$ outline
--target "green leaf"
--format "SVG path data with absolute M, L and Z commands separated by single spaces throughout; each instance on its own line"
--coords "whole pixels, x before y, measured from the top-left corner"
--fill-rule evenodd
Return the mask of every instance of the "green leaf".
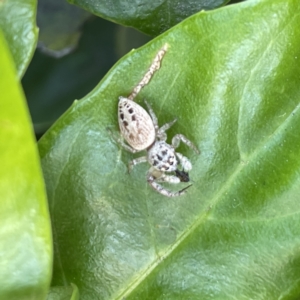
M 15 72 L 14 64 L 7 47 L 3 36 L 0 30 L 0 88 L 1 92 L 0 109 L 0 158 L 1 162 L 0 175 L 0 258 L 0 300 L 45 299 L 50 282 L 52 265 L 52 242 L 50 228 L 50 222 L 46 199 L 46 195 L 36 146 L 23 94 Z
M 299 299 L 300 199 L 300 106 L 299 69 L 300 49 L 300 4 L 298 0 L 253 0 L 213 11 L 200 13 L 188 19 L 137 51 L 133 51 L 119 62 L 93 91 L 80 101 L 76 102 L 42 139 L 39 144 L 50 204 L 55 238 L 54 286 L 74 282 L 78 287 L 82 299 Z M 201 152 L 199 156 L 182 144 L 177 150 L 189 157 L 194 165 L 190 174 L 193 185 L 186 196 L 171 199 L 162 196 L 148 187 L 145 176 L 150 165 L 144 164 L 136 166 L 130 175 L 126 172 L 128 160 L 143 154 L 133 155 L 123 150 L 112 139 L 106 130 L 108 126 L 117 131 L 117 111 L 118 95 L 128 95 L 147 70 L 156 53 L 167 42 L 170 47 L 163 60 L 161 68 L 136 99 L 142 106 L 144 97 L 151 103 L 161 125 L 178 116 L 178 121 L 168 132 L 169 139 L 177 133 L 182 133 L 196 143 Z M 178 190 L 186 185 L 182 183 L 168 188 Z
M 71 5 L 65 1 L 55 0 L 40 0 L 39 3 L 37 17 L 37 22 L 40 29 L 39 42 L 39 47 L 45 52 L 52 56 L 58 58 L 68 54 L 76 47 L 81 36 L 82 26 L 91 15 L 78 7 Z
M 74 99 L 79 99 L 88 93 L 99 81 L 116 61 L 119 58 L 134 47 L 139 46 L 145 43 L 148 37 L 132 29 L 122 27 L 118 25 L 100 18 L 92 18 L 82 29 L 83 33 L 76 51 L 64 57 L 57 59 L 44 54 L 39 49 L 36 51 L 31 63 L 22 81 L 36 133 L 41 134 L 45 132 L 68 108 L 73 103 Z M 111 35 L 106 33 L 111 31 Z
M 0 28 L 3 32 L 7 41 L 15 63 L 19 77 L 22 77 L 31 59 L 37 43 L 38 30 L 36 26 L 36 0 L 5 0 L 0 2 Z
M 113 2 L 105 0 L 69 0 L 69 2 L 75 4 L 96 15 L 123 25 L 132 27 L 150 35 L 155 36 L 167 30 L 189 16 L 202 10 L 210 10 L 224 5 L 230 1 L 228 0 L 200 0 L 196 1 L 190 0 L 182 0 L 178 1 L 166 0 L 154 0 L 150 1 L 144 0 L 134 1 L 114 0 Z
M 47 300 L 79 300 L 79 292 L 77 286 L 71 283 L 70 286 L 66 286 L 54 287 L 51 288 L 48 294 Z

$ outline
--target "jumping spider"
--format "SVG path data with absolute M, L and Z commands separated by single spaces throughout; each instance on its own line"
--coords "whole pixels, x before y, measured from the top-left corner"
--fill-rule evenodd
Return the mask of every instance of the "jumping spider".
M 158 53 L 148 71 L 138 85 L 134 89 L 128 98 L 123 97 L 119 97 L 118 112 L 118 118 L 121 135 L 126 140 L 128 144 L 124 143 L 123 139 L 112 134 L 113 137 L 123 148 L 132 153 L 139 152 L 145 150 L 147 151 L 147 156 L 143 156 L 135 159 L 130 162 L 128 167 L 130 172 L 134 165 L 148 161 L 151 166 L 147 174 L 147 180 L 151 187 L 161 194 L 168 197 L 182 196 L 191 185 L 177 192 L 169 191 L 158 183 L 165 182 L 176 184 L 189 181 L 188 171 L 192 170 L 192 165 L 188 158 L 177 152 L 174 151 L 179 145 L 181 141 L 194 150 L 199 155 L 199 151 L 193 143 L 182 134 L 177 134 L 173 137 L 171 146 L 166 143 L 167 136 L 166 132 L 176 121 L 176 119 L 159 127 L 157 118 L 152 108 L 146 100 L 145 103 L 148 109 L 149 113 L 142 107 L 132 100 L 139 92 L 151 79 L 155 71 L 159 69 L 161 61 L 168 47 L 165 45 Z M 176 176 L 172 175 L 166 175 L 165 172 L 175 172 Z M 180 163 L 182 170 L 178 170 L 177 167 Z

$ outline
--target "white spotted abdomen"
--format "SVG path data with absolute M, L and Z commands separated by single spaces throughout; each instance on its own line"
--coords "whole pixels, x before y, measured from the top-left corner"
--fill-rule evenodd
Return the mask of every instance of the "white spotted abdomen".
M 122 135 L 130 146 L 137 150 L 143 150 L 147 148 L 152 145 L 155 140 L 155 129 L 152 120 L 147 111 L 135 102 L 129 99 L 123 97 L 119 97 L 118 112 L 118 118 L 120 130 Z
M 177 161 L 174 148 L 163 141 L 158 141 L 149 149 L 148 153 L 148 157 L 147 157 L 150 164 L 156 169 L 165 172 L 171 172 L 176 170 L 177 166 Z

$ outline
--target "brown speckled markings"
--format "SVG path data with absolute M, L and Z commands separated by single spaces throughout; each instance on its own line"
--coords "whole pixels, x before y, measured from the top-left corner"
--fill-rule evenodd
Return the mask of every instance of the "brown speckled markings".
M 150 67 L 142 79 L 134 88 L 132 92 L 127 98 L 123 97 L 119 97 L 118 112 L 118 120 L 122 138 L 116 136 L 108 129 L 113 139 L 129 152 L 134 153 L 145 150 L 147 155 L 136 158 L 129 162 L 128 167 L 129 173 L 134 166 L 141 163 L 148 162 L 151 166 L 147 174 L 147 181 L 152 188 L 162 195 L 169 197 L 173 197 L 180 196 L 185 194 L 190 185 L 178 191 L 171 191 L 163 187 L 160 183 L 167 182 L 165 183 L 177 184 L 181 182 L 189 182 L 189 172 L 192 168 L 192 165 L 188 158 L 174 150 L 178 147 L 181 141 L 192 149 L 198 154 L 200 153 L 196 146 L 182 134 L 177 134 L 173 137 L 171 145 L 166 142 L 167 138 L 166 132 L 176 121 L 176 119 L 159 127 L 157 118 L 150 104 L 145 100 L 149 113 L 139 105 L 133 101 L 143 87 L 149 83 L 153 75 L 160 67 L 162 59 L 167 51 L 168 46 L 166 43 L 158 52 L 153 61 Z M 181 169 L 176 169 L 179 164 Z M 123 138 L 128 142 L 124 142 Z
M 171 172 L 176 170 L 177 168 L 177 161 L 175 155 L 175 151 L 173 147 L 163 141 L 157 141 L 155 145 L 156 146 L 151 147 L 148 152 L 148 160 L 151 165 L 156 169 L 164 172 L 166 171 Z
M 120 97 L 118 107 L 118 117 L 120 130 L 122 135 L 131 147 L 137 150 L 143 150 L 147 148 L 154 143 L 156 134 L 154 125 L 152 120 L 148 113 L 139 105 L 133 101 L 123 97 Z

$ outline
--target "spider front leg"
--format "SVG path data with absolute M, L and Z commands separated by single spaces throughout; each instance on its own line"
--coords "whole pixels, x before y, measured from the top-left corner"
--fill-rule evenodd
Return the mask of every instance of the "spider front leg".
M 182 166 L 182 170 L 176 169 L 175 171 L 176 177 L 178 177 L 179 178 L 181 182 L 189 182 L 190 180 L 188 170 L 189 172 L 192 168 L 192 165 L 190 161 L 187 157 L 184 156 L 180 153 L 175 152 L 176 155 L 179 160 L 179 162 L 178 164 Z
M 155 128 L 156 132 L 157 131 L 159 127 L 158 125 L 158 121 L 157 117 L 152 108 L 150 104 L 144 99 L 144 101 L 147 107 L 149 113 L 153 122 L 153 124 Z
M 144 156 L 134 159 L 128 163 L 128 172 L 130 173 L 135 165 L 146 162 L 148 162 L 148 160 L 146 156 Z
M 148 171 L 147 177 L 147 181 L 151 187 L 159 193 L 165 196 L 170 197 L 175 197 L 183 195 L 187 192 L 186 191 L 191 185 L 188 186 L 181 190 L 176 192 L 172 191 L 166 189 L 157 182 L 166 182 L 176 184 L 181 182 L 179 178 L 175 176 L 170 175 L 166 175 L 163 173 L 161 173 L 160 177 L 156 178 L 153 174 L 158 173 L 152 168 Z
M 157 133 L 157 137 L 161 140 L 166 142 L 167 136 L 165 132 L 167 130 L 177 121 L 177 118 L 174 119 L 174 120 L 165 124 L 160 128 L 159 129 Z
M 188 147 L 192 148 L 197 154 L 200 154 L 200 152 L 194 144 L 187 138 L 183 135 L 182 134 L 178 134 L 174 136 L 172 140 L 172 146 L 175 148 L 177 148 L 181 142 L 185 143 Z
M 177 118 L 172 121 L 165 124 L 160 128 L 159 128 L 158 124 L 158 120 L 156 115 L 153 110 L 150 104 L 145 100 L 144 101 L 147 107 L 149 113 L 153 122 L 157 135 L 157 137 L 159 140 L 166 141 L 167 137 L 166 133 L 164 132 L 167 130 L 177 121 Z
M 107 128 L 107 130 L 112 138 L 122 147 L 126 150 L 132 153 L 135 153 L 139 151 L 140 150 L 137 150 L 126 144 L 123 139 L 119 136 L 118 136 L 112 132 L 110 128 Z
M 189 159 L 181 154 L 176 152 L 177 153 L 175 153 L 179 160 L 180 164 L 182 167 L 183 171 L 190 171 L 192 169 L 192 165 Z

